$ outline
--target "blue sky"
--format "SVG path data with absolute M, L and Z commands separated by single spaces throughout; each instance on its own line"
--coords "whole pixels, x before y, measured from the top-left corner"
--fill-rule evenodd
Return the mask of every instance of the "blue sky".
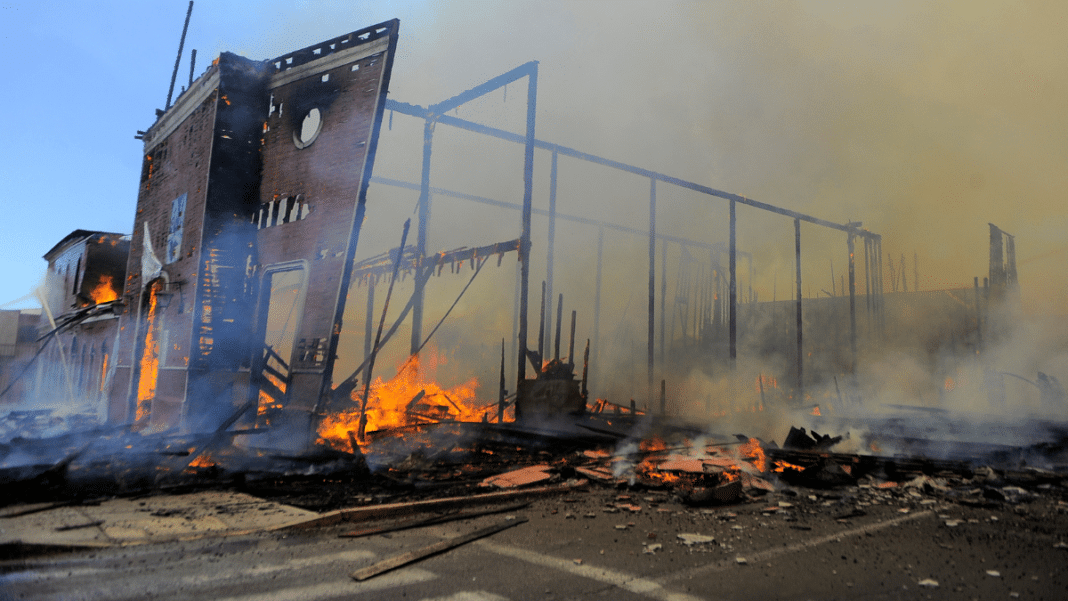
M 1062 30 L 1068 10 L 1059 2 L 884 3 L 588 2 L 228 2 L 199 0 L 194 9 L 177 82 L 187 81 L 189 49 L 197 48 L 197 75 L 223 49 L 257 59 L 269 58 L 393 17 L 402 19 L 391 97 L 419 104 L 439 101 L 529 60 L 541 60 L 538 118 L 539 137 L 841 222 L 856 218 L 883 235 L 887 253 L 920 254 L 924 286 L 964 285 L 985 271 L 985 226 L 990 221 L 1017 235 L 1026 300 L 1035 312 L 1068 313 L 1068 235 L 1068 44 Z M 28 294 L 44 273 L 43 253 L 74 229 L 130 232 L 143 148 L 133 135 L 154 123 L 154 110 L 164 105 L 187 2 L 73 2 L 0 0 L 0 34 L 6 79 L 0 104 L 5 143 L 0 145 L 4 216 L 0 223 L 0 306 Z M 778 250 L 749 239 L 758 259 L 786 274 L 791 269 Z M 584 200 L 593 212 L 612 206 L 592 192 Z M 382 173 L 396 168 L 383 158 Z

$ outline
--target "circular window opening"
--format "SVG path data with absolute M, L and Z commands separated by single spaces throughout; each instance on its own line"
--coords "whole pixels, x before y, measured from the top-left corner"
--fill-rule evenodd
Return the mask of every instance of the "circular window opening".
M 302 149 L 310 145 L 315 141 L 321 130 L 322 124 L 321 114 L 319 108 L 311 108 L 305 116 L 301 124 L 299 131 L 294 131 L 294 142 L 297 147 Z

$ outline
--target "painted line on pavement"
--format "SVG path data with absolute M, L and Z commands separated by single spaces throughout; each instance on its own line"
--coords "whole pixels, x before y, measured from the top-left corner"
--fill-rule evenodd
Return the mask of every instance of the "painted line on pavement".
M 604 568 L 577 564 L 573 561 L 539 553 L 486 540 L 482 540 L 472 543 L 498 554 L 508 556 L 529 563 L 554 569 L 606 584 L 660 601 L 700 601 L 705 598 L 665 590 L 662 585 L 652 580 Z
M 881 530 L 926 517 L 931 517 L 935 515 L 933 511 L 924 511 L 827 535 L 786 546 L 773 548 L 744 555 L 748 563 L 752 564 L 770 559 L 774 557 L 810 548 L 841 539 L 865 534 Z M 659 583 L 667 583 L 704 574 L 719 572 L 740 567 L 735 559 L 731 559 L 686 569 L 653 579 Z

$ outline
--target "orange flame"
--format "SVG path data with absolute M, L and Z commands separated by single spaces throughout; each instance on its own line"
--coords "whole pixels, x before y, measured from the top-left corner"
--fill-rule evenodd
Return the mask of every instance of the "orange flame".
M 775 460 L 772 471 L 779 473 L 782 473 L 787 470 L 792 470 L 800 472 L 804 471 L 804 467 L 781 460 Z
M 118 298 L 118 293 L 113 286 L 113 276 L 109 275 L 102 275 L 98 284 L 89 294 L 91 300 L 93 304 L 100 304 L 113 301 Z
M 760 443 L 760 441 L 754 438 L 750 438 L 747 442 L 739 446 L 738 451 L 739 456 L 744 458 L 750 462 L 758 471 L 763 472 L 767 470 L 767 460 L 766 455 Z
M 135 421 L 139 422 L 148 417 L 151 401 L 155 396 L 159 364 L 159 342 L 156 337 L 155 325 L 157 317 L 156 313 L 157 305 L 157 292 L 158 284 L 154 284 L 150 288 L 147 314 L 145 328 L 144 350 L 140 361 L 140 373 L 138 381 L 138 390 Z
M 189 464 L 189 467 L 198 468 L 207 468 L 214 467 L 216 464 L 212 458 L 206 454 L 201 454 Z
M 812 411 L 811 414 L 815 416 L 821 416 L 821 414 L 819 406 L 814 406 Z
M 955 389 L 955 383 L 952 377 L 947 377 L 944 384 L 944 389 L 947 391 L 951 391 Z
M 761 383 L 763 383 L 763 387 L 765 390 L 770 389 L 777 389 L 778 387 L 776 378 L 768 375 L 758 375 L 754 382 L 754 391 L 758 393 L 761 391 Z
M 474 378 L 465 383 L 446 390 L 436 383 L 424 381 L 420 374 L 420 359 L 414 355 L 402 368 L 396 377 L 387 382 L 378 377 L 371 386 L 366 406 L 366 432 L 443 421 L 481 421 L 485 415 L 495 410 L 495 405 L 488 408 L 475 406 L 478 381 Z M 350 450 L 348 431 L 358 431 L 361 412 L 358 408 L 325 416 L 318 428 L 319 442 L 327 444 L 339 450 Z M 430 351 L 427 371 L 433 372 L 439 364 L 444 362 L 443 358 Z M 352 398 L 359 406 L 362 401 L 362 389 L 353 392 Z

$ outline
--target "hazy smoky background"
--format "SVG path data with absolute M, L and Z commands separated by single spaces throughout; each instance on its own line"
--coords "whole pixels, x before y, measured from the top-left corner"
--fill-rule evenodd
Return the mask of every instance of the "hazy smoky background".
M 1065 45 L 1054 25 L 1067 11 L 1057 4 L 937 6 L 915 3 L 830 6 L 819 3 L 744 5 L 724 3 L 512 3 L 501 6 L 450 4 L 403 21 L 389 97 L 423 106 L 439 102 L 529 60 L 540 60 L 537 137 L 840 223 L 853 219 L 883 236 L 884 288 L 891 291 L 886 263 L 905 255 L 908 289 L 967 288 L 987 271 L 987 221 L 1016 236 L 1024 310 L 1032 314 L 1065 313 L 1068 279 L 1056 268 L 1066 251 L 1062 210 L 1066 179 Z M 607 229 L 602 240 L 603 280 L 594 393 L 620 402 L 645 397 L 648 239 Z M 498 267 L 492 258 L 434 340 L 495 392 L 501 337 L 508 349 L 509 389 L 513 387 L 512 337 L 516 264 L 513 253 Z M 522 201 L 522 146 L 439 125 L 434 132 L 431 185 L 516 204 Z M 648 226 L 649 181 L 632 175 L 560 156 L 557 211 L 639 230 Z M 791 220 L 739 206 L 739 249 L 753 257 L 752 280 L 744 257 L 738 262 L 741 298 L 788 301 L 795 293 Z M 599 233 L 596 227 L 557 221 L 552 319 L 556 319 L 556 293 L 564 293 L 564 343 L 572 309 L 578 311 L 576 355 L 593 332 L 594 277 Z M 434 195 L 428 249 L 436 252 L 519 237 L 518 211 Z M 862 362 L 873 388 L 896 391 L 882 402 L 936 403 L 948 397 L 930 392 L 943 386 L 949 360 L 923 355 L 892 356 L 862 345 Z M 727 202 L 662 184 L 657 186 L 657 231 L 710 244 L 727 243 Z M 848 261 L 844 233 L 802 224 L 802 294 L 806 299 L 841 294 Z M 418 192 L 372 184 L 359 254 L 368 257 L 398 243 L 402 219 L 414 216 Z M 419 183 L 423 121 L 398 114 L 383 129 L 375 175 Z M 1064 375 L 1058 339 L 1043 326 L 1023 322 L 1011 337 L 1015 351 L 988 354 L 1032 377 L 1039 364 Z M 457 116 L 522 134 L 526 86 L 522 80 L 458 109 Z M 679 246 L 657 244 L 657 328 L 672 329 L 681 265 Z M 547 218 L 534 214 L 529 345 L 537 344 L 538 298 L 546 270 Z M 429 283 L 425 335 L 471 276 L 468 268 Z M 722 397 L 719 375 L 703 373 L 673 384 L 676 398 Z M 534 208 L 548 210 L 549 152 L 535 151 Z M 781 367 L 793 359 L 749 356 L 746 391 L 763 372 L 788 380 Z M 346 330 L 362 318 L 363 297 L 351 295 Z M 694 256 L 707 269 L 726 266 L 726 255 Z M 660 317 L 662 260 L 667 271 L 667 316 Z M 397 337 L 395 364 L 407 353 L 408 336 L 403 328 Z M 821 386 L 808 391 L 814 403 L 836 394 Z M 398 311 L 411 290 L 398 285 L 393 302 Z M 792 306 L 774 318 L 792 326 Z M 826 333 L 809 329 L 805 337 L 813 345 Z M 832 324 L 840 344 L 848 321 Z M 842 374 L 841 365 L 809 367 Z M 961 349 L 939 349 L 954 358 Z
M 1068 45 L 1061 31 L 1068 8 L 1057 2 L 892 3 L 560 2 L 459 2 L 354 7 L 350 2 L 264 3 L 235 17 L 226 6 L 198 2 L 187 47 L 200 47 L 201 65 L 224 49 L 253 58 L 270 58 L 392 17 L 402 20 L 389 98 L 422 105 L 436 103 L 530 60 L 540 60 L 537 138 L 839 222 L 856 220 L 883 236 L 884 261 L 907 256 L 910 291 L 916 253 L 919 289 L 964 288 L 987 273 L 987 221 L 1016 236 L 1024 311 L 1034 316 L 1068 313 L 1068 277 L 1061 268 L 1068 248 L 1064 210 L 1068 168 Z M 606 229 L 602 240 L 603 274 L 599 344 L 593 350 L 596 394 L 621 402 L 644 395 L 648 238 Z M 495 396 L 501 337 L 508 351 L 509 389 L 515 388 L 512 346 L 516 266 L 514 253 L 488 263 L 433 341 L 457 370 L 442 376 L 462 383 L 475 374 L 490 398 Z M 522 146 L 439 125 L 434 134 L 432 185 L 513 203 L 522 202 Z M 558 211 L 643 231 L 648 224 L 648 180 L 560 157 Z M 753 278 L 741 258 L 739 294 L 786 302 L 794 295 L 792 223 L 787 219 L 739 206 L 738 248 L 753 256 Z M 554 294 L 565 294 L 565 342 L 570 310 L 578 311 L 576 353 L 592 332 L 598 230 L 561 220 L 557 224 Z M 520 235 L 517 211 L 434 195 L 428 249 L 432 252 L 511 239 Z M 658 184 L 657 230 L 712 244 L 727 242 L 726 202 Z M 862 347 L 862 366 L 878 366 L 880 384 L 913 402 L 931 403 L 961 348 L 895 359 Z M 1020 322 L 1010 352 L 987 354 L 1032 379 L 1037 368 L 1066 380 L 1063 319 Z M 402 220 L 413 216 L 419 192 L 372 184 L 357 259 L 372 256 L 398 244 Z M 844 234 L 803 224 L 802 295 L 808 300 L 840 285 L 847 261 Z M 397 114 L 383 128 L 374 175 L 418 183 L 423 122 Z M 522 133 L 525 81 L 460 108 L 457 116 Z M 154 38 L 131 45 L 155 62 L 152 100 L 122 95 L 123 110 L 144 116 L 122 131 L 145 127 L 170 75 L 174 44 L 159 44 L 159 29 L 145 28 Z M 346 375 L 362 358 L 366 287 L 350 292 L 338 372 Z M 546 270 L 547 219 L 533 216 L 529 345 L 537 342 L 538 293 Z M 759 359 L 743 347 L 735 390 L 745 390 L 752 404 L 755 377 L 769 371 L 788 381 L 789 348 Z M 423 334 L 427 334 L 469 279 L 471 267 L 430 280 Z M 703 406 L 706 397 L 723 398 L 721 373 L 696 371 L 672 382 L 669 397 Z M 535 152 L 534 209 L 548 209 L 549 152 Z M 403 326 L 375 370 L 388 376 L 408 353 L 410 330 Z M 842 321 L 806 326 L 806 344 L 843 340 Z M 677 245 L 666 246 L 667 298 L 676 295 L 683 256 Z M 99 67 L 131 64 L 127 49 L 98 57 L 100 79 L 116 78 Z M 741 330 L 789 328 L 792 308 Z M 411 276 L 395 289 L 387 328 L 411 293 Z M 657 244 L 657 321 L 659 339 L 662 244 Z M 127 190 L 132 193 L 141 156 L 132 151 Z M 816 402 L 834 394 L 825 382 L 808 390 Z M 50 240 L 76 227 L 121 228 L 83 219 Z M 179 2 L 170 31 L 177 36 L 185 2 Z M 376 288 L 377 311 L 385 295 L 385 281 Z M 694 254 L 710 270 L 714 257 Z M 842 373 L 836 360 L 826 366 L 827 373 Z M 673 305 L 663 321 L 671 332 Z

